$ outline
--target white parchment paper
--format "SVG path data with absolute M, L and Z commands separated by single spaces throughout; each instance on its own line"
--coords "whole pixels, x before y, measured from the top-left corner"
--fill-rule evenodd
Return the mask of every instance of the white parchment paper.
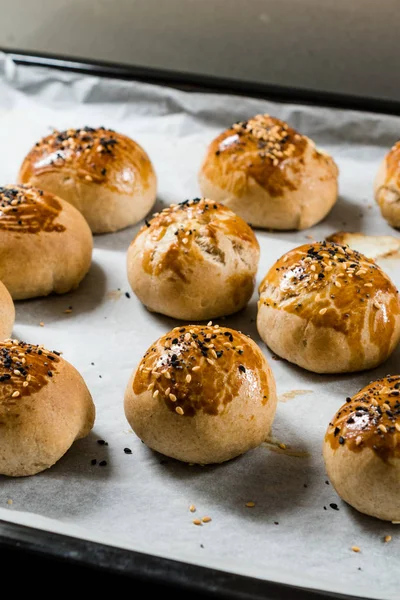
M 383 366 L 371 372 L 340 376 L 316 376 L 272 357 L 255 330 L 257 292 L 245 311 L 219 322 L 251 335 L 260 344 L 275 373 L 280 400 L 273 428 L 274 439 L 287 445 L 286 451 L 267 444 L 223 466 L 189 467 L 152 452 L 131 432 L 123 412 L 123 394 L 131 372 L 149 346 L 162 334 L 180 322 L 148 313 L 130 291 L 125 270 L 125 254 L 138 226 L 115 234 L 96 236 L 92 268 L 78 290 L 71 294 L 17 303 L 14 337 L 60 351 L 83 374 L 98 409 L 94 429 L 86 439 L 78 441 L 52 469 L 32 477 L 15 479 L 0 476 L 0 518 L 126 548 L 232 572 L 312 588 L 383 600 L 399 598 L 400 528 L 362 515 L 340 501 L 327 479 L 321 454 L 322 439 L 331 416 L 345 400 L 374 378 L 399 372 L 400 347 Z M 379 163 L 390 146 L 400 137 L 400 119 L 388 116 L 276 103 L 239 97 L 185 92 L 144 84 L 103 79 L 30 67 L 18 67 L 0 55 L 0 183 L 13 183 L 24 155 L 39 138 L 56 128 L 105 125 L 133 137 L 147 150 L 154 164 L 159 184 L 157 208 L 200 195 L 196 176 L 207 145 L 215 135 L 234 122 L 264 111 L 284 119 L 334 155 L 340 169 L 340 198 L 328 218 L 309 231 L 293 233 L 256 232 L 262 248 L 257 285 L 274 261 L 284 252 L 310 239 L 320 240 L 338 230 L 399 236 L 382 218 L 372 196 L 373 180 Z M 392 258 L 379 261 L 400 287 L 400 259 Z M 210 516 L 212 521 L 201 526 L 191 524 L 194 517 Z M 193 515 L 188 508 L 193 503 L 198 510 Z M 393 537 L 390 543 L 382 541 L 387 534 Z M 351 550 L 353 544 L 361 548 L 358 554 Z

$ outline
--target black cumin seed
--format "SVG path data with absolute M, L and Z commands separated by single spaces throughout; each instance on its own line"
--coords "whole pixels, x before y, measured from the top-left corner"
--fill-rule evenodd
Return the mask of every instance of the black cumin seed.
M 99 462 L 99 466 L 105 466 L 107 465 L 107 461 L 105 460 L 103 460 Z
M 132 450 L 130 448 L 126 447 L 125 449 L 124 447 L 124 453 L 127 454 L 132 454 Z
M 242 373 L 246 373 L 246 370 L 244 366 L 243 365 L 239 365 L 239 369 Z
M 333 510 L 337 510 L 338 512 L 339 508 L 338 505 L 335 503 L 330 503 L 330 505 L 329 505 Z

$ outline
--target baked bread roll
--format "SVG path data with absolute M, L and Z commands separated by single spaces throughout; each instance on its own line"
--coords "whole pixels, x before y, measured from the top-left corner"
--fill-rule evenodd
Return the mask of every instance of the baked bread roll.
M 93 238 L 89 227 L 83 216 L 71 205 L 50 193 L 27 185 L 11 185 L 0 188 L 0 279 L 8 289 L 13 299 L 18 300 L 47 295 L 54 292 L 60 295 L 76 288 L 87 273 L 91 265 L 93 244 Z
M 209 146 L 199 172 L 199 183 L 202 195 L 216 201 L 222 202 L 254 227 L 278 230 L 301 230 L 311 227 L 323 219 L 330 211 L 337 200 L 338 192 L 338 169 L 332 157 L 318 149 L 310 138 L 299 133 L 282 120 L 264 114 L 236 124 L 219 135 Z
M 252 229 L 239 217 L 226 207 L 203 198 L 186 201 L 169 207 L 154 216 L 139 232 L 129 247 L 127 255 L 127 273 L 130 285 L 135 294 L 148 309 L 177 319 L 197 321 L 220 317 L 237 312 L 247 304 L 253 293 L 259 258 L 259 244 Z
M 87 436 L 94 424 L 95 416 L 95 407 L 86 384 L 76 369 L 56 352 L 17 340 L 7 340 L 0 343 L 0 474 L 14 477 L 34 475 L 54 465 L 67 451 L 75 440 Z
M 28 183 L 50 192 L 64 199 L 78 209 L 86 219 L 93 233 L 114 232 L 139 222 L 151 210 L 156 198 L 156 175 L 152 164 L 147 154 L 141 146 L 127 136 L 102 127 L 96 128 L 85 127 L 80 129 L 71 129 L 60 132 L 56 131 L 39 141 L 26 156 L 19 171 L 19 182 Z
M 342 373 L 370 369 L 384 362 L 396 347 L 400 339 L 400 301 L 398 292 L 391 280 L 375 262 L 347 246 L 325 241 L 300 246 L 286 253 L 271 268 L 260 285 L 257 321 L 257 325 L 260 336 L 274 353 L 303 368 L 318 373 Z
M 400 140 L 391 148 L 384 158 L 379 167 L 374 184 L 374 189 L 375 199 L 379 206 L 382 215 L 390 225 L 396 228 L 400 228 Z
M 4 284 L 0 282 L 0 341 L 10 337 L 14 326 L 15 318 L 15 309 L 13 301 L 11 296 Z
M 259 445 L 266 439 L 275 415 L 277 400 L 274 376 L 261 350 L 249 337 L 238 331 L 209 324 L 205 326 L 190 325 L 177 327 L 159 339 L 148 350 L 131 376 L 125 392 L 124 406 L 126 418 L 136 435 L 151 449 L 183 462 L 201 464 L 220 463 L 238 456 Z
M 329 424 L 323 443 L 323 456 L 330 481 L 341 498 L 357 510 L 371 516 L 390 521 L 400 521 L 400 496 L 399 492 L 400 470 L 400 376 L 389 376 L 369 384 L 354 396 L 347 399 Z

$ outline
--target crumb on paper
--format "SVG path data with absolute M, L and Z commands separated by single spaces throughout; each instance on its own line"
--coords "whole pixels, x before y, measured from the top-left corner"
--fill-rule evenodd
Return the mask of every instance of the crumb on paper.
M 288 456 L 299 458 L 305 458 L 310 456 L 309 452 L 303 450 L 290 448 L 290 445 L 283 442 L 277 439 L 273 436 L 269 435 L 266 439 L 261 445 L 265 447 L 271 451 L 284 454 Z
M 314 390 L 309 390 L 305 389 L 305 390 L 300 389 L 298 390 L 292 390 L 281 394 L 278 398 L 279 402 L 286 402 L 301 395 L 312 394 Z
M 388 535 L 385 536 L 383 541 L 386 543 L 390 542 L 392 540 L 392 536 Z
M 122 295 L 122 292 L 120 288 L 117 289 L 108 291 L 106 295 L 106 298 L 110 300 L 116 301 L 120 299 Z

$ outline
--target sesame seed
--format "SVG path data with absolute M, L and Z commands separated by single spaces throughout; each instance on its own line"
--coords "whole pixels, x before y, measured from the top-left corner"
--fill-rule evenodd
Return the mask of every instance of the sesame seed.
M 30 384 L 26 381 L 24 381 L 22 385 L 24 386 L 22 387 L 26 387 Z
M 188 239 L 187 237 L 186 237 L 182 239 L 182 243 L 185 244 L 187 244 L 189 240 Z
M 365 282 L 364 287 L 372 287 L 373 285 L 373 284 L 369 282 L 370 283 L 366 283 Z
M 189 373 L 186 377 L 186 382 L 189 383 L 191 382 L 192 377 Z
M 180 415 L 184 415 L 184 410 L 179 406 L 178 405 L 175 409 L 176 413 Z
M 387 433 L 387 428 L 384 426 L 386 425 L 380 424 L 379 423 L 378 428 L 379 430 L 384 433 Z
M 336 280 L 335 282 L 335 286 L 339 288 L 341 287 L 341 283 L 340 282 Z
M 153 382 L 149 384 L 147 390 L 150 391 L 154 388 L 154 382 Z
M 85 180 L 90 181 L 94 180 L 93 179 L 90 175 L 85 175 Z
M 169 387 L 168 387 L 165 392 L 165 395 L 168 396 L 169 396 L 171 388 Z
M 16 375 L 21 375 L 21 373 L 18 369 L 14 369 L 13 373 Z
M 396 430 L 400 432 L 400 424 L 396 422 L 395 425 Z
M 14 391 L 11 396 L 12 397 L 14 398 L 20 396 L 20 392 L 18 391 Z
M 384 542 L 387 543 L 391 541 L 392 540 L 392 536 L 388 535 L 384 537 Z
M 245 503 L 245 506 L 250 508 L 255 507 L 255 502 L 251 501 L 249 501 Z
M 200 370 L 200 366 L 194 366 L 192 369 L 192 371 L 196 372 L 196 371 Z
M 195 505 L 191 504 L 189 507 L 190 512 L 195 512 L 196 510 L 196 509 Z
M 378 406 L 379 402 L 378 404 L 378 401 L 374 398 L 371 399 L 371 404 L 375 406 Z
M 170 375 L 169 371 L 166 371 L 164 374 L 167 379 L 171 379 L 171 373 Z
M 206 359 L 209 364 L 212 365 L 214 364 L 212 360 L 209 358 Z
M 159 390 L 155 390 L 152 396 L 153 398 L 157 398 L 157 397 L 159 394 Z
M 378 311 L 381 307 L 381 306 L 377 301 L 375 301 L 374 300 L 373 305 Z
M 202 518 L 202 522 L 205 523 L 207 523 L 211 521 L 212 520 L 211 517 L 207 516 L 205 516 Z
M 195 519 L 192 521 L 194 525 L 200 526 L 202 524 L 200 519 Z
M 40 322 L 39 325 L 42 327 L 44 327 L 45 323 L 44 325 L 44 322 Z
M 177 398 L 176 395 L 175 395 L 171 393 L 169 395 L 169 399 L 174 402 L 176 402 Z
M 187 332 L 184 337 L 185 342 L 186 341 L 189 341 L 191 338 L 191 336 L 189 332 Z
M 351 549 L 352 551 L 357 553 L 360 552 L 360 548 L 357 546 L 352 546 Z
M 321 309 L 320 308 L 319 314 L 322 315 L 323 315 L 327 312 L 328 308 L 326 307 Z
M 212 321 L 209 321 L 207 324 L 207 326 L 212 326 Z
M 362 438 L 359 434 L 359 437 L 358 435 L 355 441 L 355 443 L 357 446 L 361 444 L 362 440 Z
M 319 302 L 321 301 L 321 297 L 320 294 L 317 294 L 315 297 L 315 302 Z

